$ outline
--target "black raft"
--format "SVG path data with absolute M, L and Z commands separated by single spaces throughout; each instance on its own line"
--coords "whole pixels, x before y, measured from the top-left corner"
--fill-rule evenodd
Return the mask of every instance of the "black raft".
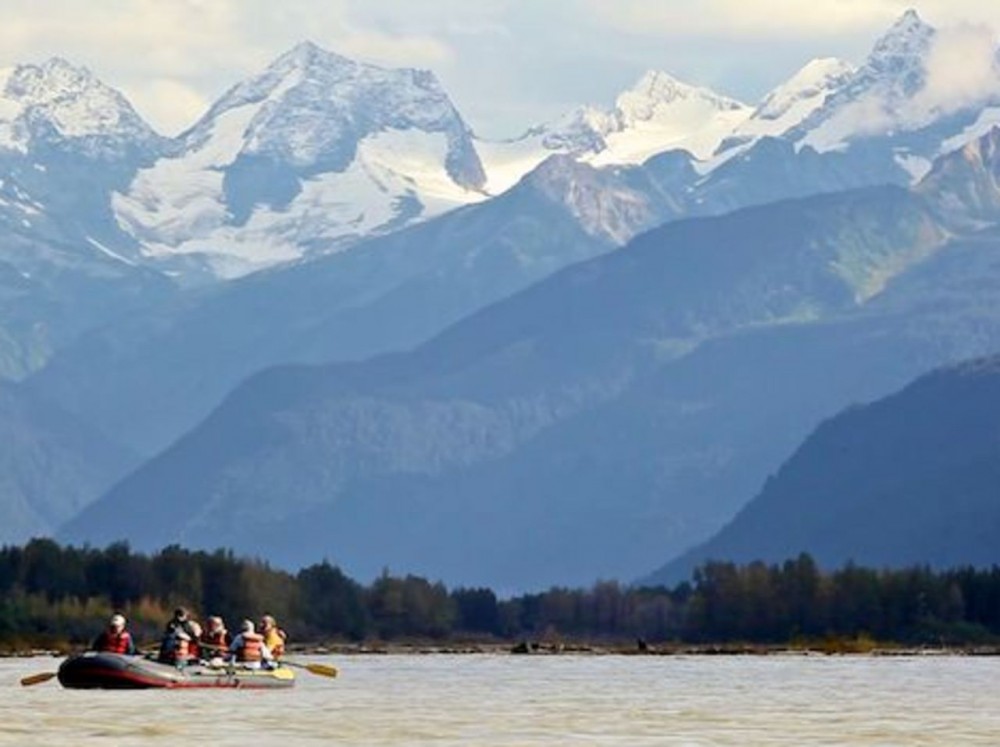
M 57 675 L 60 683 L 66 688 L 81 689 L 212 688 L 238 688 L 271 689 L 293 687 L 296 675 L 291 669 L 281 666 L 274 669 L 249 669 L 236 665 L 214 666 L 195 664 L 180 668 L 140 657 L 101 652 L 88 652 L 67 658 L 59 668 Z

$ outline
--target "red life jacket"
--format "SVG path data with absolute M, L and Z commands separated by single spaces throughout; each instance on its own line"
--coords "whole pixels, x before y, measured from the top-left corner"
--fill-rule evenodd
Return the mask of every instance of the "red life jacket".
M 126 631 L 122 631 L 118 633 L 107 631 L 104 636 L 99 650 L 110 653 L 120 654 L 124 654 L 128 653 L 131 647 L 131 635 Z
M 242 644 L 237 653 L 237 659 L 242 662 L 258 662 L 262 660 L 263 656 L 263 636 L 257 633 L 242 633 Z

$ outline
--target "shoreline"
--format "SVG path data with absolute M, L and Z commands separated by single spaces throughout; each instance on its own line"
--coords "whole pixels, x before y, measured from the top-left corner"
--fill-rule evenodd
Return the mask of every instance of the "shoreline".
M 491 656 L 728 656 L 859 656 L 882 657 L 955 656 L 1000 656 L 1000 645 L 963 645 L 919 646 L 851 641 L 836 641 L 806 644 L 745 644 L 741 643 L 697 644 L 666 643 L 662 644 L 620 644 L 552 643 L 522 641 L 517 643 L 370 642 L 362 643 L 321 643 L 292 645 L 288 652 L 289 658 L 315 656 L 339 656 L 343 657 L 397 655 L 423 656 L 444 655 Z M 27 658 L 61 658 L 83 649 L 74 648 L 70 650 L 35 648 L 0 652 L 0 659 Z

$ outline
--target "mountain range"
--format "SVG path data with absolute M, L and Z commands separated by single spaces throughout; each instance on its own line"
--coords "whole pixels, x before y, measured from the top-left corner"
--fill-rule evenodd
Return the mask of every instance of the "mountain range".
M 130 449 L 134 472 L 60 531 L 63 538 L 93 542 L 125 536 L 144 548 L 167 542 L 232 546 L 291 565 L 328 555 L 363 576 L 390 565 L 466 582 L 510 588 L 640 575 L 720 528 L 818 422 L 850 402 L 879 397 L 933 366 L 992 350 L 989 271 L 997 202 L 994 122 L 1000 121 L 1000 74 L 972 95 L 948 96 L 936 82 L 935 51 L 943 36 L 908 11 L 876 44 L 862 66 L 817 59 L 753 107 L 652 71 L 607 109 L 587 106 L 511 141 L 477 139 L 430 72 L 362 65 L 305 42 L 222 96 L 190 130 L 168 141 L 145 127 L 122 98 L 62 60 L 17 68 L 6 79 L 0 122 L 7 194 L 0 217 L 22 249 L 0 255 L 0 298 L 9 298 L 0 326 L 0 362 L 28 397 L 45 399 Z M 977 278 L 950 264 L 956 256 L 984 272 Z M 947 266 L 949 282 L 927 288 L 926 279 Z M 50 517 L 51 530 L 72 515 Z
M 594 109 L 505 145 L 538 165 L 507 193 L 452 212 L 354 244 L 352 250 L 328 254 L 183 295 L 174 305 L 161 302 L 62 347 L 34 383 L 49 397 L 151 456 L 196 423 L 238 382 L 266 365 L 350 360 L 414 346 L 457 320 L 570 264 L 619 247 L 643 231 L 688 214 L 719 214 L 753 204 L 880 183 L 910 184 L 911 174 L 898 163 L 904 150 L 911 159 L 934 156 L 960 132 L 971 138 L 989 118 L 991 98 L 933 121 L 920 120 L 914 146 L 900 146 L 905 132 L 860 136 L 828 152 L 801 143 L 804 121 L 843 120 L 842 112 L 880 101 L 888 113 L 911 110 L 919 88 L 907 98 L 905 82 L 924 66 L 935 31 L 908 12 L 879 42 L 859 70 L 830 59 L 811 63 L 754 109 L 658 73 L 649 73 L 608 112 Z M 326 120 L 315 111 L 349 111 L 368 78 L 423 101 L 424 89 L 411 90 L 411 75 L 362 67 L 305 43 L 277 61 L 267 72 L 228 93 L 174 148 L 176 154 L 141 172 L 135 184 L 179 168 L 188 176 L 180 182 L 199 191 L 207 182 L 181 164 L 202 163 L 214 193 L 176 203 L 191 226 L 216 226 L 193 241 L 222 246 L 228 241 L 209 239 L 220 231 L 258 252 L 272 243 L 244 232 L 262 211 L 290 224 L 300 235 L 285 257 L 313 251 L 301 231 L 317 223 L 294 208 L 303 184 L 325 168 L 356 168 L 310 152 L 315 166 L 296 165 L 289 143 L 306 136 L 280 122 L 305 120 L 313 129 Z M 255 205 L 240 228 L 225 207 L 225 160 L 249 147 L 252 158 L 264 131 L 272 160 L 286 153 L 288 180 L 261 177 L 260 184 L 295 183 L 290 202 L 275 213 L 266 205 Z M 660 138 L 669 148 L 701 137 L 720 153 L 705 162 L 686 150 L 666 150 L 639 163 L 599 164 L 649 147 Z M 434 94 L 434 121 L 445 121 L 464 146 L 455 152 L 472 153 L 483 142 L 459 138 L 466 130 L 446 99 Z M 239 139 L 216 121 L 239 111 L 256 123 Z M 472 161 L 463 183 L 470 187 L 481 163 L 490 181 L 499 150 Z M 311 84 L 317 80 L 344 86 L 345 92 L 332 103 L 323 101 Z M 367 125 L 337 147 L 356 155 L 374 125 Z M 196 204 L 209 205 L 221 223 L 203 222 Z M 332 124 L 308 137 L 337 142 Z M 210 165 L 197 154 L 226 152 L 226 158 Z M 307 108 L 297 116 L 276 114 L 297 103 Z M 171 253 L 153 234 L 139 232 L 142 239 Z M 318 210 L 320 219 L 337 222 L 336 213 Z M 215 263 L 241 266 L 232 254 Z M 581 121 L 594 124 L 581 137 Z
M 1000 318 L 996 317 L 998 240 L 989 230 L 960 238 L 940 218 L 945 192 L 885 186 L 762 205 L 717 217 L 674 221 L 644 234 L 622 250 L 576 264 L 464 320 L 415 350 L 348 364 L 270 369 L 245 382 L 201 425 L 123 481 L 66 527 L 64 538 L 109 541 L 123 529 L 142 547 L 179 541 L 201 547 L 217 541 L 247 550 L 271 538 L 275 560 L 293 565 L 326 554 L 357 575 L 373 576 L 385 565 L 412 569 L 456 583 L 484 582 L 503 589 L 586 582 L 603 574 L 632 578 L 718 528 L 820 419 L 852 402 L 878 397 L 940 362 L 990 349 L 1000 340 Z M 953 173 L 947 162 L 996 151 L 1000 130 L 942 161 L 931 174 Z M 149 520 L 151 511 L 179 508 L 184 521 Z M 980 163 L 996 184 L 997 161 Z M 924 287 L 927 277 L 937 279 L 933 294 Z

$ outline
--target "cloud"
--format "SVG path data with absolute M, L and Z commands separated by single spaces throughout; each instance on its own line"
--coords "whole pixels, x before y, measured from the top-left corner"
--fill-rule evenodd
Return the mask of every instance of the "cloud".
M 982 101 L 989 96 L 996 96 L 1000 91 L 1000 72 L 997 67 L 995 37 L 990 28 L 984 25 L 962 24 L 940 30 L 936 36 L 928 58 L 926 71 L 927 77 L 925 86 L 915 98 L 915 105 L 928 108 L 936 107 L 943 111 L 952 111 Z
M 1000 27 L 1000 3 L 981 0 L 701 0 L 694 2 L 688 0 L 619 0 L 613 3 L 606 0 L 587 0 L 588 10 L 610 27 L 635 35 L 680 38 L 695 36 L 736 39 L 797 39 L 803 36 L 823 37 L 879 33 L 908 9 L 914 8 L 933 25 L 953 25 L 970 19 Z
M 451 47 L 442 41 L 429 36 L 396 36 L 379 32 L 363 31 L 355 31 L 334 37 L 332 46 L 340 53 L 346 56 L 378 63 L 385 66 L 410 67 L 435 67 L 452 62 L 456 56 Z
M 738 38 L 759 38 L 793 37 L 804 33 L 822 35 L 849 33 L 885 25 L 902 12 L 895 3 L 866 0 L 719 0 L 702 0 L 696 4 L 674 0 L 651 2 L 647 0 L 620 0 L 614 4 L 602 0 L 589 0 L 589 10 L 611 26 L 627 33 L 668 37 L 706 36 Z

